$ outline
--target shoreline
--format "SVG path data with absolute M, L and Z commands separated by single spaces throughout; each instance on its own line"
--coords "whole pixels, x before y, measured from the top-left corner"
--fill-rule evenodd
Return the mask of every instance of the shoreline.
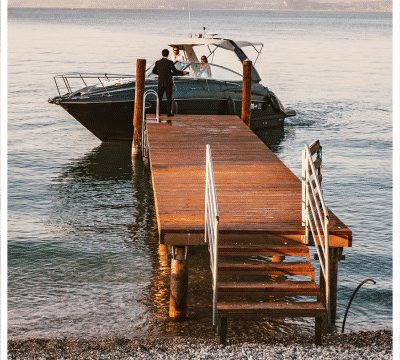
M 211 11 L 236 12 L 248 12 L 289 13 L 291 12 L 296 13 L 302 12 L 307 13 L 322 13 L 333 14 L 337 13 L 352 14 L 393 14 L 393 9 L 363 9 L 297 9 L 271 9 L 265 8 L 261 9 L 255 8 L 231 8 L 227 9 L 223 8 L 196 8 L 191 10 L 191 12 Z M 102 7 L 68 6 L 40 6 L 32 7 L 32 5 L 22 5 L 18 6 L 8 6 L 8 10 L 16 10 L 20 9 L 33 10 L 113 10 L 117 11 L 136 10 L 151 11 L 168 12 L 187 12 L 187 9 L 177 8 L 164 8 L 150 7 L 146 8 L 142 7 L 120 7 L 106 6 Z
M 289 334 L 262 341 L 240 341 L 236 338 L 229 339 L 226 347 L 219 345 L 216 338 L 212 340 L 181 336 L 171 337 L 164 336 L 157 338 L 146 337 L 140 338 L 92 338 L 82 339 L 72 338 L 9 340 L 8 345 L 8 359 L 44 359 L 48 358 L 95 359 L 250 359 L 369 359 L 392 359 L 392 331 L 383 330 L 381 331 L 364 331 L 341 334 L 335 333 L 324 336 L 322 346 L 314 346 L 312 336 L 297 335 Z

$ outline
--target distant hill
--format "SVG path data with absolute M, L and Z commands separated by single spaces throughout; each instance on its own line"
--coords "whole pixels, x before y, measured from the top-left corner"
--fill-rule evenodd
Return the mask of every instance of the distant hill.
M 319 11 L 344 11 L 349 12 L 353 11 L 362 12 L 392 12 L 392 0 L 288 0 L 221 0 L 217 1 L 211 0 L 189 0 L 189 5 L 192 10 L 200 9 L 247 10 L 296 10 Z M 142 9 L 165 9 L 186 10 L 188 7 L 188 0 L 115 0 L 111 1 L 87 0 L 9 0 L 8 4 L 10 8 L 89 8 Z

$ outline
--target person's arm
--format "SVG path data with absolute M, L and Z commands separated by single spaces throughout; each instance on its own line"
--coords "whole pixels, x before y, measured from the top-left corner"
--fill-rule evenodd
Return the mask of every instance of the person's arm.
M 176 68 L 173 62 L 171 60 L 171 71 L 173 76 L 182 75 L 184 75 L 186 72 L 176 69 Z
M 153 68 L 152 73 L 154 73 L 154 74 L 158 75 L 158 73 L 157 62 L 156 62 Z

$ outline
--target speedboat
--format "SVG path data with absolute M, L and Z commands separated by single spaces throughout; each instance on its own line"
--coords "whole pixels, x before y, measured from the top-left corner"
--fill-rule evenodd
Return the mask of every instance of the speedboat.
M 255 68 L 263 47 L 262 42 L 236 41 L 211 35 L 199 34 L 186 40 L 174 41 L 169 46 L 179 48 L 185 60 L 175 63 L 176 69 L 185 70 L 189 74 L 174 77 L 173 96 L 173 110 L 174 114 L 235 115 L 241 116 L 242 84 L 241 63 L 248 58 L 243 49 L 248 49 L 255 53 L 255 59 L 252 63 L 251 80 L 251 129 L 283 126 L 285 118 L 297 115 L 295 111 L 284 107 L 276 95 L 261 83 L 261 77 Z M 70 73 L 55 76 L 54 79 L 59 95 L 47 101 L 63 108 L 98 138 L 102 141 L 132 140 L 135 85 L 135 76 L 123 74 L 96 74 Z M 152 73 L 154 63 L 146 69 L 145 90 L 157 90 L 157 76 Z M 146 98 L 146 113 L 155 113 L 157 100 L 153 93 Z M 208 64 L 206 72 L 198 58 L 207 54 Z M 159 112 L 166 113 L 166 102 L 162 100 Z M 224 62 L 230 62 L 227 66 L 221 65 L 218 59 Z M 234 70 L 234 65 L 239 68 Z

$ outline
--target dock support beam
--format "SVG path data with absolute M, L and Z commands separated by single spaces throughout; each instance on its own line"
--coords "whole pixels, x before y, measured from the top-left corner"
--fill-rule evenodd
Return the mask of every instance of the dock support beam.
M 331 323 L 328 325 L 335 326 L 337 315 L 337 295 L 338 273 L 338 264 L 343 252 L 343 248 L 331 248 L 329 256 L 330 256 L 330 284 L 331 288 L 330 295 L 331 310 L 330 319 Z
M 159 242 L 158 246 L 159 264 L 161 269 L 165 269 L 169 267 L 168 250 L 168 245 L 160 243 Z
M 187 302 L 188 275 L 187 256 L 187 246 L 172 246 L 171 272 L 170 285 L 170 291 L 169 314 L 170 319 L 177 321 L 182 320 L 186 318 Z
M 136 66 L 136 74 L 135 95 L 133 121 L 134 135 L 133 133 L 132 156 L 137 155 L 140 150 L 142 128 L 143 114 L 143 101 L 145 84 L 146 59 L 137 59 Z
M 335 326 L 337 315 L 337 295 L 338 273 L 339 269 L 338 264 L 342 256 L 343 248 L 329 248 L 329 257 L 330 265 L 329 263 L 330 271 L 329 275 L 330 277 L 330 303 L 331 307 L 330 314 L 330 323 L 326 324 L 329 329 Z M 325 282 L 324 277 L 320 269 L 320 282 L 321 292 L 325 295 Z
M 241 117 L 243 122 L 250 128 L 251 112 L 251 80 L 252 62 L 247 59 L 243 61 L 243 72 L 242 95 L 242 108 Z

